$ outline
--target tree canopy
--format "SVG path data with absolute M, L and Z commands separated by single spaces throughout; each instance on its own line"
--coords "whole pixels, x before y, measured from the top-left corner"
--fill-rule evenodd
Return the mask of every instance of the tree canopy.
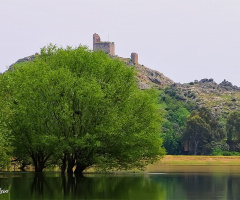
M 221 126 L 219 125 L 217 121 L 211 113 L 207 108 L 203 107 L 191 113 L 187 120 L 186 127 L 183 136 L 183 144 L 188 146 L 188 147 L 190 154 L 207 154 L 211 153 L 210 151 L 212 150 L 210 146 L 211 142 L 218 142 L 222 140 L 225 136 L 224 132 Z
M 69 47 L 65 49 L 50 45 L 42 49 L 40 55 L 32 62 L 15 64 L 9 71 L 3 74 L 0 80 L 3 87 L 1 94 L 5 107 L 11 111 L 3 120 L 13 136 L 12 143 L 14 147 L 15 156 L 24 159 L 28 156 L 32 159 L 36 171 L 41 171 L 50 164 L 60 164 L 62 171 L 68 170 L 70 173 L 76 165 L 76 172 L 81 172 L 88 167 L 93 165 L 102 169 L 118 169 L 141 168 L 157 159 L 164 154 L 164 150 L 161 146 L 162 142 L 160 135 L 160 116 L 157 104 L 157 93 L 153 90 L 142 91 L 137 87 L 134 70 L 117 59 L 113 59 L 102 52 L 93 52 L 82 46 L 74 49 Z
M 227 135 L 227 142 L 229 145 L 231 150 L 236 150 L 236 144 L 240 142 L 240 113 L 239 111 L 235 111 L 231 113 L 230 114 L 227 119 L 226 127 Z

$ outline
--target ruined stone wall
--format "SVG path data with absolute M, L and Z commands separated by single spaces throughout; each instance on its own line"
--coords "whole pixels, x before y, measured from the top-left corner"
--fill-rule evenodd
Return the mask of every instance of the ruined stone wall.
M 93 33 L 93 50 L 95 51 L 99 50 L 103 50 L 104 52 L 108 54 L 115 55 L 115 44 L 112 42 L 102 42 L 99 35 L 95 33 L 94 35 Z
M 98 34 L 94 33 L 93 36 L 93 50 L 96 51 L 97 49 L 96 45 L 94 44 L 101 42 L 100 36 Z
M 115 45 L 112 41 L 110 45 L 110 50 L 109 54 L 114 55 L 115 55 Z

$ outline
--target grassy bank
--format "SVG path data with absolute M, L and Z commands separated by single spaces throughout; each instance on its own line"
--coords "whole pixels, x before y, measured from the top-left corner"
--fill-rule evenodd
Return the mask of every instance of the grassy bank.
M 176 155 L 165 155 L 163 159 L 156 163 L 158 165 L 229 165 L 240 165 L 240 156 L 194 156 Z
M 179 172 L 220 172 L 233 171 L 239 173 L 240 173 L 240 156 L 196 156 L 174 155 L 165 155 L 164 158 L 153 164 L 148 165 L 144 171 L 145 172 L 150 173 L 154 173 Z M 120 171 L 124 173 L 127 172 L 144 172 L 139 170 L 136 169 L 132 169 L 134 170 L 122 171 Z M 89 168 L 91 169 L 86 170 L 87 173 L 95 173 L 94 168 Z
M 234 173 L 232 172 L 239 174 L 240 172 L 240 156 L 182 156 L 184 155 L 175 156 L 167 155 L 161 160 L 160 161 L 153 164 L 147 166 L 146 170 L 143 172 L 158 173 L 160 172 L 165 173 L 171 172 L 192 173 L 198 172 L 205 173 L 216 173 L 229 172 Z

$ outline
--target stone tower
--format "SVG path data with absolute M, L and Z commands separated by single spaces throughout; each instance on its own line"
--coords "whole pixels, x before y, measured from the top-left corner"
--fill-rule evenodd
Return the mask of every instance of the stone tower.
M 131 59 L 133 63 L 138 64 L 138 54 L 136 53 L 131 53 Z
M 112 42 L 102 42 L 100 36 L 98 34 L 94 33 L 93 36 L 93 49 L 94 51 L 101 50 L 108 54 L 113 55 L 114 57 L 115 53 L 115 44 Z
M 100 37 L 98 34 L 94 33 L 93 36 L 93 50 L 96 51 L 96 46 L 95 45 L 96 43 L 100 43 L 101 42 Z

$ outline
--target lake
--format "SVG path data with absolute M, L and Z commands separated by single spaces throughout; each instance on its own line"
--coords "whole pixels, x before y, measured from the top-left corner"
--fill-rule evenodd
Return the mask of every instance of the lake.
M 65 199 L 69 200 L 90 199 L 128 199 L 137 200 L 141 199 L 160 200 L 208 200 L 212 199 L 217 200 L 236 200 L 240 199 L 240 166 L 163 166 L 159 172 L 150 173 L 100 174 L 86 174 L 82 176 L 77 176 L 52 172 L 37 173 L 31 172 L 0 172 L 0 200 L 16 199 L 20 200 L 41 200 L 55 199 L 58 200 Z M 8 191 L 8 193 L 2 193 Z

